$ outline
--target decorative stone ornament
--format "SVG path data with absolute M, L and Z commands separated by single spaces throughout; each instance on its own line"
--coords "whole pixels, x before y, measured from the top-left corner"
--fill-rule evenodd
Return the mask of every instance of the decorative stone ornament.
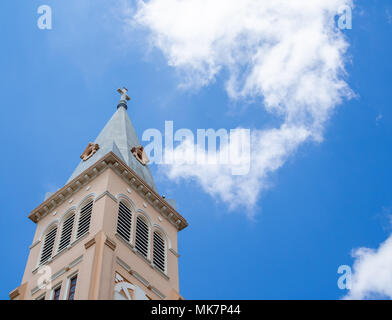
M 116 272 L 115 277 L 114 299 L 115 300 L 149 300 L 145 293 L 141 288 L 136 285 L 132 284 L 122 277 L 122 276 Z
M 149 161 L 149 160 L 144 150 L 144 147 L 142 146 L 136 146 L 131 149 L 131 151 L 134 156 L 142 165 L 146 165 Z
M 80 157 L 83 161 L 85 161 L 87 160 L 95 154 L 99 149 L 99 145 L 94 143 L 90 142 Z

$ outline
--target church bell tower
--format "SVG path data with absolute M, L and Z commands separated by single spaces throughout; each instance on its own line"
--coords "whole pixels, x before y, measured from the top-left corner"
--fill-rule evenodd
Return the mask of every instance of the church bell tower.
M 179 290 L 177 233 L 188 225 L 186 221 L 176 210 L 175 201 L 159 195 L 148 166 L 148 159 L 138 138 L 127 112 L 127 104 L 130 99 L 127 94 L 127 88 L 118 89 L 121 98 L 116 111 L 96 139 L 88 144 L 81 156 L 81 161 L 65 185 L 55 193 L 47 196 L 44 202 L 32 211 L 28 217 L 37 225 L 21 284 L 9 294 L 12 300 L 112 300 L 182 299 Z

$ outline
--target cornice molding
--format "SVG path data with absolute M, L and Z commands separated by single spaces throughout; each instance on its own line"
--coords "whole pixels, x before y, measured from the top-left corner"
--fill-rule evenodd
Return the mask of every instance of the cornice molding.
M 131 267 L 127 264 L 121 259 L 118 257 L 116 257 L 116 260 L 119 265 L 125 269 L 128 273 L 131 272 Z
M 68 267 L 71 269 L 83 260 L 83 255 L 80 256 L 70 263 Z
M 38 240 L 34 242 L 34 243 L 30 245 L 29 249 L 32 249 L 33 248 L 41 242 L 41 240 Z
M 96 198 L 94 202 L 96 202 L 105 196 L 107 196 L 111 199 L 116 203 L 118 202 L 115 196 L 112 194 L 107 190 L 98 196 Z
M 109 152 L 99 160 L 64 186 L 31 212 L 29 218 L 36 223 L 45 216 L 71 197 L 76 192 L 89 183 L 108 168 L 110 168 L 140 195 L 156 209 L 160 212 L 162 216 L 166 219 L 180 231 L 189 225 L 187 221 L 167 202 L 158 194 L 126 164 L 116 155 L 112 152 Z
M 152 286 L 150 289 L 150 290 L 160 297 L 163 301 L 166 297 L 163 293 L 159 291 L 156 287 Z
M 168 250 L 172 253 L 178 258 L 180 257 L 180 254 L 172 248 L 171 248 Z

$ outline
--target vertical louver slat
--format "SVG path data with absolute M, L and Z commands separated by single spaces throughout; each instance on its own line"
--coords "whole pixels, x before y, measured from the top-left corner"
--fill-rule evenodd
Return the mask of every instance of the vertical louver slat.
M 165 250 L 165 242 L 158 232 L 154 232 L 153 239 L 153 263 L 163 272 L 165 272 L 165 264 L 166 266 L 165 259 L 165 255 L 166 257 Z
M 137 218 L 136 227 L 136 237 L 135 246 L 138 251 L 145 257 L 147 258 L 148 256 L 149 236 L 149 229 L 147 225 L 140 216 Z
M 54 245 L 57 231 L 57 227 L 56 227 L 51 230 L 51 231 L 47 233 L 45 237 L 42 251 L 41 255 L 40 264 L 42 264 L 48 261 L 52 255 Z
M 60 251 L 69 245 L 71 240 L 72 232 L 73 228 L 74 220 L 75 215 L 73 214 L 65 220 L 62 226 L 62 228 L 59 245 L 58 250 L 59 251 Z
M 78 239 L 89 231 L 89 229 L 91 218 L 92 209 L 93 205 L 93 201 L 91 201 L 84 206 L 83 206 L 80 212 L 79 220 L 78 225 L 77 237 L 76 238 Z
M 130 209 L 122 202 L 120 202 L 119 207 L 118 217 L 117 230 L 118 234 L 122 237 L 128 242 L 130 242 L 131 238 L 132 218 L 132 213 Z

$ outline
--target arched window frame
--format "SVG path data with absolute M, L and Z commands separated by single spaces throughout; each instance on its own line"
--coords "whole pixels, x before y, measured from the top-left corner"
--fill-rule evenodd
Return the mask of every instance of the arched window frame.
M 152 238 L 151 245 L 152 249 L 151 260 L 155 267 L 165 274 L 167 274 L 168 266 L 168 256 L 169 244 L 168 237 L 166 233 L 162 228 L 155 226 L 154 226 L 152 230 Z M 164 262 L 164 270 L 161 270 L 159 266 L 154 262 L 154 252 L 155 248 L 154 243 L 154 235 L 155 233 L 159 235 L 162 240 L 164 244 L 164 254 L 163 252 L 164 258 L 163 256 Z
M 38 255 L 37 267 L 44 265 L 49 262 L 50 262 L 53 257 L 55 253 L 55 249 L 57 244 L 58 239 L 58 221 L 56 220 L 51 222 L 45 229 L 42 233 L 40 238 L 41 246 L 39 256 Z M 56 230 L 54 240 L 50 256 L 47 260 L 41 263 L 42 256 L 46 240 L 46 236 L 51 232 L 54 230 L 55 228 Z
M 56 247 L 56 254 L 61 252 L 71 245 L 72 245 L 76 235 L 77 221 L 78 218 L 77 211 L 76 207 L 71 207 L 73 208 L 68 209 L 63 215 L 60 220 L 59 227 L 58 235 L 58 239 Z M 73 214 L 74 218 L 71 231 L 70 242 L 67 246 L 61 249 L 59 248 L 62 235 L 64 226 L 64 224 Z
M 130 210 L 131 220 L 130 230 L 129 239 L 128 243 L 132 245 L 134 244 L 134 235 L 136 231 L 137 230 L 134 230 L 136 223 L 136 218 L 135 211 L 133 203 L 131 202 L 127 199 L 123 197 L 119 197 L 118 200 L 117 216 L 116 233 L 125 241 L 127 241 L 118 231 L 119 222 L 120 206 L 121 203 L 125 206 Z
M 147 214 L 142 210 L 138 208 L 136 216 L 135 214 L 134 233 L 134 241 L 135 249 L 137 250 L 136 246 L 137 226 L 137 219 L 142 219 L 147 226 L 148 230 L 148 234 L 147 253 L 147 257 L 144 257 L 148 260 L 151 261 L 151 246 L 152 240 L 151 242 L 152 231 L 152 227 L 151 220 Z M 138 252 L 144 256 L 143 253 L 138 250 Z
M 73 241 L 75 241 L 81 238 L 86 234 L 88 234 L 91 228 L 91 224 L 93 216 L 94 202 L 94 195 L 88 195 L 82 200 L 78 206 L 76 221 L 75 229 L 73 237 Z M 87 231 L 81 236 L 79 238 L 77 237 L 79 230 L 79 224 L 81 216 L 81 211 L 89 202 L 92 202 L 92 206 L 91 210 L 89 226 Z

